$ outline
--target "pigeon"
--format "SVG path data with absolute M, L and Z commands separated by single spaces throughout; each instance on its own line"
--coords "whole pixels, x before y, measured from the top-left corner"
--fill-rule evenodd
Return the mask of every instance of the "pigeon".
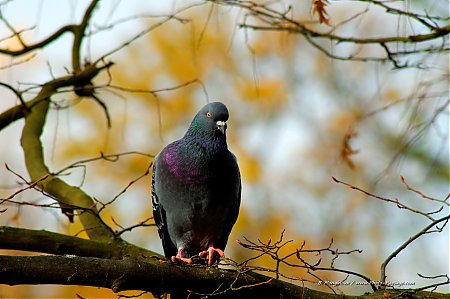
M 207 257 L 208 267 L 216 262 L 220 257 L 224 257 L 224 252 L 230 232 L 238 217 L 241 198 L 241 179 L 236 157 L 228 149 L 226 138 L 227 121 L 229 117 L 228 109 L 222 102 L 213 102 L 206 105 L 197 113 L 184 137 L 167 145 L 154 159 L 152 179 L 152 202 L 154 218 L 162 244 L 166 258 L 170 258 L 172 262 L 192 263 L 192 256 Z

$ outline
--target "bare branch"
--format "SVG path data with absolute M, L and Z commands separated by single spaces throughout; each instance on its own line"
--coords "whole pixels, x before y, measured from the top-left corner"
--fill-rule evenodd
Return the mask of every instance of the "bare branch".
M 385 285 L 386 279 L 386 268 L 389 262 L 394 258 L 411 243 L 420 237 L 426 234 L 430 233 L 430 229 L 436 226 L 436 228 L 438 223 L 445 222 L 446 225 L 450 219 L 450 215 L 446 215 L 448 216 L 443 217 L 432 222 L 420 231 L 411 237 L 405 242 L 401 245 L 393 252 L 388 256 L 386 260 L 382 263 L 381 268 L 381 281 L 383 285 Z M 443 226 L 437 229 L 438 231 L 442 231 L 443 227 Z
M 136 295 L 125 295 L 119 294 L 118 299 L 123 298 L 138 298 L 148 293 L 147 291 L 144 291 Z
M 370 197 L 371 197 L 382 200 L 383 201 L 392 203 L 396 204 L 398 208 L 407 210 L 425 217 L 432 221 L 436 220 L 435 219 L 429 215 L 434 213 L 436 212 L 424 212 L 410 207 L 405 204 L 400 202 L 398 198 L 396 198 L 392 199 L 373 194 L 360 188 L 344 182 L 337 179 L 338 178 L 332 177 L 333 181 L 337 183 L 342 184 L 350 188 L 351 189 L 356 190 Z
M 29 110 L 22 96 L 22 93 L 20 92 L 16 89 L 10 85 L 2 82 L 0 82 L 0 86 L 2 86 L 8 89 L 14 93 L 17 97 L 22 105 L 22 109 L 29 111 Z
M 146 261 L 131 259 L 125 259 L 117 260 L 86 257 L 40 256 L 0 256 L 0 263 L 2 267 L 0 273 L 0 284 L 44 284 L 81 285 L 109 288 L 116 292 L 127 290 L 134 290 L 151 291 L 156 293 L 169 292 L 180 292 L 180 290 L 191 290 L 191 292 L 207 294 L 223 285 L 226 289 L 234 282 L 234 288 L 230 292 L 234 298 L 249 298 L 249 296 L 266 297 L 272 298 L 282 296 L 288 298 L 303 298 L 302 295 L 312 298 L 318 298 L 324 294 L 320 292 L 304 288 L 280 281 L 272 280 L 269 277 L 254 273 L 241 273 L 236 281 L 236 271 L 199 267 L 182 267 L 167 263 L 161 263 L 157 260 L 150 260 Z M 330 294 L 327 298 L 343 298 Z M 186 296 L 190 293 L 185 291 Z
M 182 23 L 186 23 L 190 21 L 177 16 L 182 12 L 188 10 L 194 7 L 204 5 L 206 2 L 198 2 L 200 3 L 195 3 L 187 6 L 178 10 L 172 14 L 162 18 L 163 20 L 152 25 L 138 33 L 133 36 L 127 41 L 103 55 L 94 63 L 98 63 L 108 57 L 128 46 L 132 43 L 144 36 L 150 32 L 163 25 L 169 21 L 174 20 L 178 21 Z
M 155 97 L 157 93 L 176 90 L 190 85 L 196 83 L 200 84 L 200 85 L 204 86 L 202 82 L 201 81 L 197 79 L 193 79 L 180 84 L 175 86 L 164 88 L 154 90 L 130 88 L 116 85 L 112 85 L 99 86 L 99 88 L 103 88 L 105 87 L 114 89 L 127 92 L 134 93 L 148 93 L 154 95 Z
M 92 0 L 89 6 L 86 10 L 82 20 L 80 24 L 75 27 L 73 32 L 74 34 L 74 39 L 72 49 L 72 63 L 73 70 L 76 74 L 81 70 L 80 57 L 80 50 L 82 41 L 85 34 L 85 31 L 88 25 L 93 12 L 95 8 L 98 3 L 98 0 Z
M 418 21 L 429 29 L 431 30 L 435 30 L 436 26 L 432 24 L 425 20 L 431 18 L 428 16 L 424 16 L 414 13 L 409 12 L 391 7 L 386 4 L 385 3 L 385 2 L 374 0 L 370 0 L 369 2 L 379 6 L 385 8 L 387 13 L 388 13 L 405 16 L 409 17 Z M 361 1 L 367 2 L 367 0 L 358 0 Z
M 72 168 L 80 167 L 84 164 L 96 161 L 103 160 L 111 162 L 115 162 L 119 160 L 120 158 L 121 157 L 131 155 L 140 155 L 145 156 L 150 158 L 154 158 L 154 156 L 149 154 L 144 153 L 135 151 L 131 151 L 129 152 L 125 152 L 117 154 L 111 154 L 105 155 L 104 153 L 100 153 L 100 156 L 92 158 L 77 161 L 54 173 L 56 175 L 60 175 L 64 172 Z
M 36 57 L 37 55 L 38 54 L 34 53 L 30 55 L 29 56 L 24 58 L 20 60 L 14 61 L 8 64 L 4 65 L 0 67 L 0 70 L 3 70 L 11 68 L 14 66 L 26 63 L 30 61 Z
M 359 277 L 366 281 L 372 288 L 375 292 L 377 288 L 375 284 L 369 277 L 353 271 L 337 268 L 333 264 L 340 255 L 346 255 L 354 253 L 361 253 L 363 250 L 358 249 L 347 251 L 340 251 L 332 248 L 333 242 L 333 238 L 327 247 L 316 249 L 305 249 L 305 240 L 300 247 L 294 251 L 283 256 L 280 256 L 280 250 L 293 240 L 282 242 L 284 230 L 281 235 L 280 240 L 271 245 L 271 240 L 265 243 L 258 239 L 259 244 L 247 240 L 249 243 L 244 243 L 238 240 L 238 244 L 247 249 L 259 252 L 257 256 L 249 259 L 237 265 L 242 268 L 267 272 L 271 272 L 275 274 L 277 279 L 281 276 L 290 279 L 296 279 L 280 274 L 280 264 L 295 268 L 303 268 L 308 270 L 306 272 L 320 281 L 325 281 L 313 272 L 318 271 L 329 271 L 342 273 Z M 250 261 L 253 261 L 263 256 L 270 256 L 276 263 L 274 270 L 258 267 L 253 267 L 248 265 Z M 301 254 L 313 254 L 315 257 L 327 252 L 334 256 L 331 260 L 330 267 L 325 267 L 321 266 L 322 262 L 322 258 L 320 258 L 315 262 L 312 263 L 307 261 Z M 288 259 L 295 256 L 300 263 L 292 263 Z M 334 292 L 330 285 L 327 286 Z
M 0 49 L 0 54 L 3 54 L 11 56 L 20 56 L 34 50 L 42 48 L 53 42 L 63 35 L 63 34 L 67 32 L 72 32 L 72 34 L 75 30 L 76 25 L 66 25 L 57 30 L 57 31 L 45 39 L 40 42 L 38 42 L 34 44 L 29 45 L 25 45 L 20 49 L 18 50 Z
M 80 73 L 57 78 L 49 81 L 40 86 L 40 91 L 31 101 L 26 102 L 26 106 L 30 109 L 41 102 L 46 101 L 61 88 L 75 85 L 79 82 L 89 82 L 93 78 L 101 71 L 107 69 L 114 64 L 110 62 L 100 66 L 92 65 L 84 69 Z M 22 118 L 27 114 L 22 105 L 18 105 L 7 110 L 0 114 L 0 130 L 1 130 L 15 121 Z
M 441 203 L 445 205 L 450 206 L 449 199 L 450 197 L 450 193 L 442 200 L 431 197 L 424 194 L 420 191 L 409 186 L 403 176 L 400 176 L 402 182 L 405 186 L 406 189 L 415 193 L 422 197 L 422 198 Z
M 302 35 L 311 45 L 319 50 L 332 59 L 359 61 L 391 61 L 395 68 L 408 67 L 407 63 L 401 64 L 394 56 L 406 55 L 429 51 L 436 46 L 426 44 L 421 48 L 417 47 L 410 51 L 403 52 L 402 54 L 388 50 L 388 44 L 394 43 L 417 45 L 421 43 L 443 39 L 443 44 L 450 31 L 450 25 L 440 26 L 434 22 L 428 21 L 430 17 L 390 7 L 383 2 L 374 0 L 364 1 L 372 5 L 383 7 L 388 11 L 386 13 L 397 14 L 416 22 L 431 32 L 422 34 L 413 34 L 405 36 L 364 37 L 344 36 L 338 34 L 334 34 L 335 29 L 343 24 L 347 23 L 351 20 L 356 19 L 360 14 L 356 14 L 348 20 L 341 23 L 332 30 L 327 32 L 313 29 L 309 26 L 307 21 L 297 20 L 287 15 L 291 7 L 284 10 L 278 10 L 271 7 L 271 2 L 259 2 L 240 0 L 209 0 L 216 4 L 228 7 L 237 7 L 247 12 L 242 23 L 238 26 L 241 28 L 251 29 L 261 31 L 282 31 Z M 387 54 L 383 57 L 379 57 L 359 56 L 352 54 L 345 56 L 340 56 L 333 53 L 333 50 L 327 50 L 318 43 L 319 39 L 325 39 L 331 41 L 336 45 L 343 43 L 349 43 L 355 45 L 370 45 L 381 46 Z M 324 23 L 328 21 L 324 7 L 327 1 L 313 1 L 315 5 L 313 9 L 319 13 L 317 3 L 322 13 L 320 20 Z M 255 19 L 256 23 L 250 23 L 248 19 Z M 446 47 L 441 47 L 439 52 L 444 52 Z M 443 18 L 437 17 L 433 20 L 439 20 Z
M 49 174 L 47 174 L 43 176 L 36 181 L 32 183 L 31 183 L 26 187 L 18 190 L 11 195 L 3 199 L 0 199 L 0 205 L 7 201 L 11 200 L 13 198 L 20 193 L 21 193 L 29 189 L 34 189 L 38 183 L 40 183 L 46 179 L 48 178 Z
M 120 231 L 116 233 L 116 236 L 119 236 L 126 232 L 127 232 L 139 227 L 145 227 L 156 226 L 156 224 L 154 223 L 147 223 L 148 221 L 153 220 L 153 217 L 150 217 L 134 225 L 124 228 Z
M 145 172 L 137 177 L 137 178 L 129 182 L 125 188 L 124 188 L 116 195 L 109 201 L 106 203 L 102 204 L 102 206 L 98 211 L 99 214 L 105 207 L 112 204 L 122 195 L 134 184 L 146 176 L 150 173 L 150 168 L 152 167 L 153 163 L 152 161 L 148 166 Z

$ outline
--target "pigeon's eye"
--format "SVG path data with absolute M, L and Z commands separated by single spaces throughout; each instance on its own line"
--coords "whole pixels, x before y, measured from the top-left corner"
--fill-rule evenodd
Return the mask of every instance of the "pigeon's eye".
M 211 112 L 207 112 L 206 115 L 208 118 L 211 118 L 212 116 Z

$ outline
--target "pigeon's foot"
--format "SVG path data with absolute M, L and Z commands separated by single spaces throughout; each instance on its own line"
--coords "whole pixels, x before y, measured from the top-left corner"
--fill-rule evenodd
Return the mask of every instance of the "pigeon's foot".
M 171 259 L 172 262 L 180 262 L 188 264 L 191 264 L 192 263 L 192 259 L 190 258 L 185 258 L 176 256 L 172 256 Z
M 177 254 L 176 256 L 172 256 L 171 259 L 172 262 L 180 262 L 190 264 L 192 263 L 192 259 L 190 258 L 184 258 L 183 255 L 183 250 L 184 250 L 181 246 L 178 250 Z
M 209 244 L 209 248 L 206 250 L 199 253 L 200 258 L 201 257 L 208 256 L 208 266 L 210 266 L 213 264 L 214 258 L 214 254 L 215 252 L 220 255 L 220 257 L 224 258 L 225 257 L 224 253 L 221 249 L 213 247 L 213 244 Z

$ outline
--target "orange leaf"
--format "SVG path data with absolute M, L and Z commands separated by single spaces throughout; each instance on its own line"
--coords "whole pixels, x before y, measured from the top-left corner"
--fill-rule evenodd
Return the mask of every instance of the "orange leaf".
M 319 21 L 321 24 L 323 23 L 329 26 L 331 26 L 329 21 L 328 14 L 326 11 L 326 7 L 328 4 L 328 0 L 312 0 L 313 8 L 312 13 L 313 15 L 317 13 L 318 17 L 319 17 Z
M 358 150 L 353 149 L 350 143 L 351 139 L 357 136 L 357 132 L 353 130 L 349 130 L 345 135 L 342 142 L 342 146 L 340 155 L 342 160 L 347 163 L 347 165 L 352 169 L 356 168 L 351 158 L 351 156 L 359 152 Z

